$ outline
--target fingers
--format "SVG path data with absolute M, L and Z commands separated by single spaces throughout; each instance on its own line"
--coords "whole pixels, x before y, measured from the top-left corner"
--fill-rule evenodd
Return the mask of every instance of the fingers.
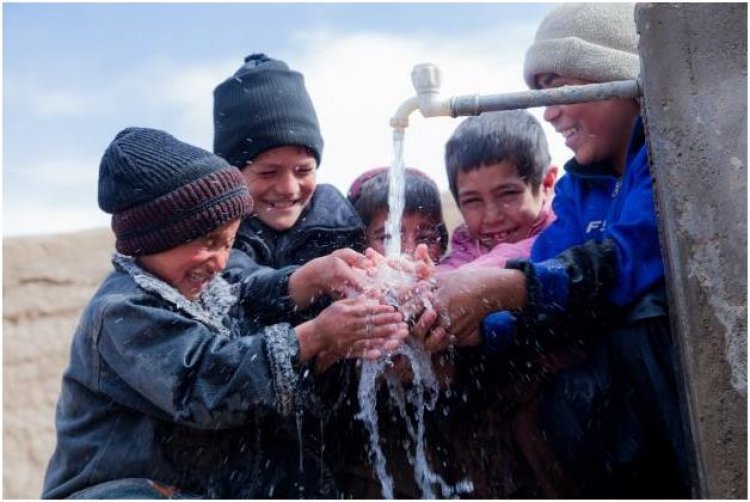
M 367 270 L 372 268 L 376 265 L 372 260 L 365 255 L 357 252 L 349 248 L 342 248 L 344 249 L 339 249 L 333 252 L 332 255 L 343 260 L 349 266 Z
M 368 247 L 365 251 L 365 255 L 376 267 L 379 266 L 386 261 L 384 256 L 373 249 Z
M 370 360 L 377 359 L 394 350 L 400 345 L 401 339 L 381 338 L 370 338 L 357 341 L 351 344 L 343 357 L 350 358 L 364 358 Z
M 411 335 L 416 339 L 425 344 L 425 340 L 428 334 L 438 320 L 438 316 L 437 312 L 431 309 L 425 309 L 422 313 L 417 321 L 411 329 Z
M 433 353 L 442 351 L 448 348 L 452 344 L 453 339 L 444 328 L 439 326 L 432 330 L 429 336 L 424 343 L 425 348 L 428 352 Z

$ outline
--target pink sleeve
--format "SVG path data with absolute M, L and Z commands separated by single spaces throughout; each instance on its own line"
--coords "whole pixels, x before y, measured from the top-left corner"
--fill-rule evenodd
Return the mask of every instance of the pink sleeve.
M 465 224 L 460 224 L 453 232 L 450 245 L 451 250 L 440 262 L 436 267 L 436 270 L 441 271 L 453 270 L 471 262 L 479 256 L 476 246 L 471 239 L 466 228 Z
M 528 258 L 533 244 L 536 239 L 536 235 L 524 240 L 513 243 L 501 243 L 497 245 L 488 252 L 467 264 L 467 266 L 504 268 L 508 260 Z

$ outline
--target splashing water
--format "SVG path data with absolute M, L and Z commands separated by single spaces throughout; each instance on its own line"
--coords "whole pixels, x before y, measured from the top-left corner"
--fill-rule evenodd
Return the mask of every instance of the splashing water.
M 424 410 L 433 410 L 437 401 L 439 391 L 430 356 L 419 342 L 413 339 L 408 340 L 391 353 L 376 361 L 363 361 L 358 390 L 359 412 L 355 418 L 363 421 L 368 432 L 370 441 L 370 454 L 373 466 L 381 484 L 383 498 L 393 499 L 393 479 L 387 470 L 387 461 L 381 447 L 376 406 L 379 377 L 384 377 L 388 387 L 388 396 L 396 405 L 405 423 L 414 451 L 407 450 L 407 455 L 414 468 L 414 476 L 424 498 L 435 498 L 434 484 L 438 486 L 442 497 L 474 491 L 471 481 L 463 481 L 453 486 L 445 482 L 441 476 L 432 471 L 427 461 L 425 438 Z M 395 158 L 389 170 L 389 214 L 386 223 L 386 258 L 397 260 L 401 258 L 401 222 L 404 205 L 404 184 L 403 139 L 394 139 L 394 150 Z M 415 277 L 383 265 L 378 271 L 378 278 L 384 289 L 413 285 Z M 405 390 L 404 384 L 394 372 L 386 371 L 393 365 L 391 358 L 398 355 L 404 357 L 409 363 L 413 375 L 410 388 Z M 408 411 L 407 403 L 413 411 L 413 418 Z

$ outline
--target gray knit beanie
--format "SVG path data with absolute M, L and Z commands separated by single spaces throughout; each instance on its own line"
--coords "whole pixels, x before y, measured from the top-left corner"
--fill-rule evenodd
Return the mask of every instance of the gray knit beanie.
M 632 79 L 638 78 L 640 67 L 638 49 L 638 38 L 634 18 L 634 3 L 569 3 L 556 8 L 545 17 L 537 30 L 534 43 L 527 50 L 524 63 L 524 78 L 530 88 L 539 89 L 536 76 L 547 73 L 599 82 Z

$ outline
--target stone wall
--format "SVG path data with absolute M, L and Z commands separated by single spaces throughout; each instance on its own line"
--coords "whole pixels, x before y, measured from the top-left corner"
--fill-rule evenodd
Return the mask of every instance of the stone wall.
M 638 4 L 635 17 L 640 34 L 641 76 L 645 114 L 661 229 L 661 238 L 667 267 L 672 321 L 680 352 L 685 410 L 693 441 L 694 496 L 709 498 L 747 498 L 747 45 L 747 4 Z

